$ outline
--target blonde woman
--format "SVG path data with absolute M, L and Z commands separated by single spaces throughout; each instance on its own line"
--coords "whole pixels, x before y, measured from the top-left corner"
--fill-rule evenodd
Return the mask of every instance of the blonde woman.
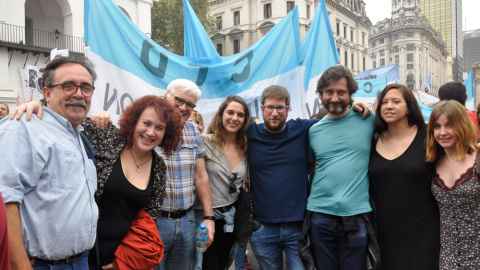
M 426 162 L 435 162 L 435 171 L 433 175 L 432 190 L 440 208 L 441 234 L 440 269 L 478 269 L 480 262 L 480 235 L 478 231 L 480 224 L 480 174 L 478 173 L 479 159 L 476 145 L 477 131 L 462 105 L 455 101 L 441 101 L 432 112 L 427 129 L 427 145 Z

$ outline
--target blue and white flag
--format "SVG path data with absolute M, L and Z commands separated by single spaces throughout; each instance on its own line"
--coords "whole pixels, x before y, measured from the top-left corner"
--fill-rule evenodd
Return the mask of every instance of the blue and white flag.
M 400 83 L 399 74 L 399 69 L 397 64 L 393 64 L 393 65 L 386 66 L 378 68 L 367 70 L 361 73 L 354 77 L 357 80 L 361 80 L 374 79 L 380 77 L 387 77 L 387 82 L 388 84 L 395 83 Z
M 198 111 L 203 114 L 207 124 L 227 95 L 237 94 L 243 97 L 250 105 L 253 115 L 259 115 L 259 97 L 264 89 L 273 84 L 278 84 L 288 88 L 292 96 L 292 110 L 289 114 L 290 118 L 303 117 L 301 95 L 303 91 L 303 81 L 301 81 L 298 66 L 302 59 L 300 43 L 298 10 L 297 6 L 270 30 L 265 37 L 249 48 L 235 55 L 223 57 L 211 56 L 212 50 L 187 49 L 191 57 L 175 55 L 157 44 L 137 28 L 125 15 L 112 0 L 85 0 L 85 30 L 84 39 L 89 44 L 85 54 L 95 63 L 98 78 L 90 112 L 108 111 L 116 124 L 121 113 L 133 100 L 148 94 L 163 95 L 167 86 L 172 80 L 182 78 L 195 82 L 203 92 L 202 98 L 197 104 Z M 191 30 L 201 26 L 198 20 L 190 20 Z M 190 43 L 203 35 L 193 35 L 197 37 L 186 40 L 187 48 L 191 48 Z
M 427 93 L 429 93 L 431 88 L 431 73 L 430 73 L 428 78 L 423 88 L 422 92 Z
M 302 43 L 302 53 L 303 57 L 302 66 L 300 70 L 304 75 L 305 101 L 306 112 L 308 118 L 318 113 L 321 102 L 318 98 L 316 92 L 316 85 L 323 72 L 330 67 L 336 64 L 340 61 L 334 37 L 332 32 L 327 10 L 324 0 L 320 0 L 315 12 L 311 25 Z
M 188 0 L 183 0 L 183 4 L 184 10 L 183 9 L 184 23 L 184 55 L 188 57 L 193 57 L 204 58 L 211 57 L 211 58 L 220 57 L 215 47 L 207 33 L 195 13 Z
M 467 94 L 466 107 L 469 110 L 475 110 L 475 104 L 474 99 L 475 99 L 474 95 L 475 91 L 474 92 L 473 74 L 473 70 L 472 68 L 469 74 L 463 83 L 465 85 Z

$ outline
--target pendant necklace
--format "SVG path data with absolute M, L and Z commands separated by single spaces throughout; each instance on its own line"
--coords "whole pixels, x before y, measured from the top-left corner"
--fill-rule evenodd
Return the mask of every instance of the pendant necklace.
M 143 163 L 139 165 L 137 165 L 137 163 L 134 157 L 132 150 L 132 148 L 129 149 L 135 164 L 137 173 L 141 173 L 141 170 L 140 172 L 139 167 L 147 163 L 152 157 L 152 155 L 150 155 L 150 157 Z

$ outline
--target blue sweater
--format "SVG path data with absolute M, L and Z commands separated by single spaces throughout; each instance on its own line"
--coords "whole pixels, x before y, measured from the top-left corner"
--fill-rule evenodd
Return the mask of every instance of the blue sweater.
M 284 130 L 278 133 L 272 133 L 266 130 L 263 124 L 258 125 L 254 123 L 249 126 L 248 135 L 248 148 L 247 152 L 252 190 L 252 197 L 255 220 L 268 223 L 275 223 L 299 221 L 303 220 L 307 202 L 308 192 L 307 160 L 308 156 L 308 129 L 319 120 L 305 120 L 298 119 L 287 121 Z

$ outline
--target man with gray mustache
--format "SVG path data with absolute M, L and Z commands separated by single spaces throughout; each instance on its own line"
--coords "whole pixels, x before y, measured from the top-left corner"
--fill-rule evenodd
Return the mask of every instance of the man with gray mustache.
M 19 121 L 11 121 L 6 118 L 0 121 L 0 148 L 3 152 L 0 156 L 0 190 L 6 204 L 11 267 L 15 269 L 32 269 L 53 267 L 57 269 L 88 269 L 88 250 L 92 248 L 95 242 L 98 209 L 93 196 L 97 187 L 97 178 L 91 146 L 82 133 L 83 129 L 81 125 L 89 110 L 96 76 L 92 63 L 86 58 L 58 57 L 46 66 L 43 76 L 44 87 L 43 91 L 46 102 L 42 120 L 35 115 L 28 122 L 25 114 Z

